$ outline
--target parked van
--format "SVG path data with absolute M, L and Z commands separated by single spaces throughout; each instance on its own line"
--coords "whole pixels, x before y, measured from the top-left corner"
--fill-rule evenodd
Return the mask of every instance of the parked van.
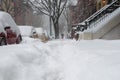
M 19 30 L 20 28 L 21 36 L 24 37 L 31 37 L 32 38 L 36 35 L 37 35 L 35 28 L 32 26 L 22 25 L 18 25 Z
M 0 46 L 10 44 L 18 44 L 22 41 L 22 37 L 21 36 L 20 31 L 13 19 L 10 15 L 11 14 L 5 13 L 7 12 L 0 11 Z

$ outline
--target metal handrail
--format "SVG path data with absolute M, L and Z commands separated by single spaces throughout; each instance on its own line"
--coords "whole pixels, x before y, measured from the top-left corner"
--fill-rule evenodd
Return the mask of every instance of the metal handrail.
M 118 1 L 119 0 L 115 0 L 115 1 L 108 5 L 106 5 L 102 8 L 96 12 L 91 16 L 87 19 L 84 21 L 89 21 L 93 19 L 99 15 L 104 11 L 110 7 Z
M 106 15 L 113 12 L 113 11 L 120 7 L 120 0 L 116 0 L 110 4 L 111 4 L 107 5 L 102 8 L 100 10 L 94 13 L 93 15 L 91 15 L 91 16 L 82 22 L 82 24 L 85 23 L 84 28 L 82 27 L 82 31 L 83 31 L 89 27 L 90 27 L 91 24 L 96 23 L 97 20 L 101 19 L 103 17 L 105 18 L 106 16 L 105 15 Z M 81 27 L 79 24 L 81 24 L 79 23 L 78 26 Z M 81 29 L 79 29 L 80 31 Z M 82 26 L 83 26 L 83 25 Z

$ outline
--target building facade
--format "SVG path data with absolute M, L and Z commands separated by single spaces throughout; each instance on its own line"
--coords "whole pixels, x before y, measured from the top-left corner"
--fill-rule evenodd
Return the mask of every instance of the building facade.
M 116 0 L 97 0 L 96 5 L 98 6 L 96 7 L 98 11 L 100 9 L 103 7 L 108 4 L 109 4 L 114 1 Z
M 73 6 L 70 6 L 70 10 L 71 24 L 73 24 L 74 25 L 79 23 L 85 20 L 86 19 L 98 10 L 105 6 L 105 5 L 109 4 L 114 1 L 116 0 L 78 0 L 78 1 L 77 5 Z
M 96 11 L 96 1 L 94 0 L 78 0 L 78 1 L 77 5 L 73 6 L 70 6 L 70 12 L 71 20 L 72 24 L 76 24 L 81 22 L 87 18 L 91 15 Z

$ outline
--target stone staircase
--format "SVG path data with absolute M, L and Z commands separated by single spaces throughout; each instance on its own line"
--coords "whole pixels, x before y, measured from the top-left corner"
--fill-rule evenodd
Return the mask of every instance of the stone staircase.
M 78 35 L 79 33 L 79 40 L 83 39 L 85 40 L 100 39 L 120 39 L 120 27 L 119 29 L 120 25 L 120 1 L 118 0 L 115 1 L 110 4 L 105 6 L 94 14 L 84 21 L 78 25 L 77 30 Z M 84 22 L 84 27 L 83 25 Z M 117 31 L 116 29 L 117 27 Z M 115 34 L 112 34 L 113 33 Z

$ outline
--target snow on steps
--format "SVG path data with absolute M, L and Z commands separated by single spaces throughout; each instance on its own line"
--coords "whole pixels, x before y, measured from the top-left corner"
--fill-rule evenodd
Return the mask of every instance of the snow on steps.
M 94 27 L 84 31 L 85 32 L 80 32 L 80 36 L 79 34 L 80 38 L 79 36 L 80 41 L 82 39 L 88 40 L 95 39 L 99 39 L 103 37 L 105 35 L 120 23 L 120 8 L 118 8 L 118 9 L 114 11 L 114 12 L 109 15 L 108 16 L 108 17 L 101 22 L 99 22 L 96 26 L 98 27 Z

